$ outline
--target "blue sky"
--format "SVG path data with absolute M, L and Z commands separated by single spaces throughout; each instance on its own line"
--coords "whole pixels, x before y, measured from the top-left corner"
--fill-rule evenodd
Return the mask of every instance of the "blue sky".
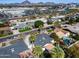
M 79 0 L 28 0 L 28 1 L 37 3 L 38 2 L 49 2 L 62 3 L 79 3 Z M 0 3 L 16 3 L 24 1 L 25 0 L 0 0 Z

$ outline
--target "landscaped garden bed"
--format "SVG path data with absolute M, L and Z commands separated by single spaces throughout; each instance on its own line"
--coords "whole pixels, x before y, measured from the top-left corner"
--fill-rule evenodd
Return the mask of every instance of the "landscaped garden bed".
M 31 30 L 31 28 L 27 27 L 20 29 L 19 32 L 23 32 Z

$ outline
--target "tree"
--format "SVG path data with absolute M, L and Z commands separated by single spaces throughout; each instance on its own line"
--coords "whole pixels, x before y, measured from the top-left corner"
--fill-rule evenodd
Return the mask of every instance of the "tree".
M 70 37 L 71 37 L 76 40 L 79 40 L 79 35 L 78 34 L 74 34 L 74 36 L 71 32 Z
M 60 41 L 59 37 L 55 34 L 57 33 L 54 33 L 50 34 L 50 37 L 54 38 L 55 41 L 58 42 Z
M 64 17 L 65 21 L 69 19 L 69 17 L 65 17 L 65 19 Z
M 70 52 L 68 47 L 65 47 L 61 46 L 64 51 L 65 55 L 65 58 L 69 58 L 72 57 L 72 56 L 71 52 Z
M 31 35 L 29 38 L 29 39 L 31 43 L 35 42 L 36 36 L 35 35 Z
M 72 18 L 70 18 L 68 23 L 72 25 L 73 24 L 77 21 L 76 20 Z
M 35 46 L 33 49 L 32 54 L 33 52 L 34 57 L 40 57 L 42 55 L 43 51 L 41 47 L 39 46 Z
M 43 22 L 40 20 L 36 21 L 34 24 L 35 28 L 39 28 L 44 26 L 44 22 Z
M 61 27 L 61 25 L 59 21 L 55 21 L 57 22 L 54 22 L 54 26 L 59 27 Z
M 23 34 L 19 34 L 18 37 L 18 39 L 23 40 L 25 37 L 25 35 Z
M 77 17 L 76 20 L 76 22 L 79 22 L 79 17 Z
M 52 15 L 49 15 L 49 19 L 52 18 Z
M 51 56 L 50 52 L 46 49 L 45 50 L 43 53 L 44 58 L 51 58 Z
M 73 55 L 70 57 L 75 58 L 79 58 L 79 42 L 76 42 L 76 43 L 69 47 L 70 54 Z
M 6 46 L 6 43 L 2 43 L 2 47 Z
M 65 57 L 65 53 L 64 52 L 59 46 L 58 44 L 56 47 L 51 50 L 51 57 L 54 58 L 64 58 Z

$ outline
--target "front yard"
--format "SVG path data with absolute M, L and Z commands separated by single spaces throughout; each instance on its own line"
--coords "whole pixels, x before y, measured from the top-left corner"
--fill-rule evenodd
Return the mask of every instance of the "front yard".
M 0 37 L 6 37 L 13 34 L 14 33 L 11 33 L 7 34 L 0 34 Z
M 0 37 L 4 37 L 8 35 L 5 34 L 0 34 Z
M 28 27 L 24 27 L 26 28 L 19 29 L 19 32 L 23 32 L 31 30 L 32 29 Z

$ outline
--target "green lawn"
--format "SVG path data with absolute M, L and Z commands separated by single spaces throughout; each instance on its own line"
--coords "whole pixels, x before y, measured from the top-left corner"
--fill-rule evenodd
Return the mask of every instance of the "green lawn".
M 50 33 L 54 30 L 50 29 L 48 30 L 46 31 Z
M 20 28 L 19 32 L 23 32 L 31 30 L 31 28 L 26 27 L 21 29 Z
M 8 35 L 5 34 L 0 34 L 0 37 L 4 37 Z
M 15 24 L 11 25 L 13 26 L 17 25 Z
M 14 33 L 11 33 L 7 34 L 0 34 L 0 37 L 5 37 L 13 34 Z

